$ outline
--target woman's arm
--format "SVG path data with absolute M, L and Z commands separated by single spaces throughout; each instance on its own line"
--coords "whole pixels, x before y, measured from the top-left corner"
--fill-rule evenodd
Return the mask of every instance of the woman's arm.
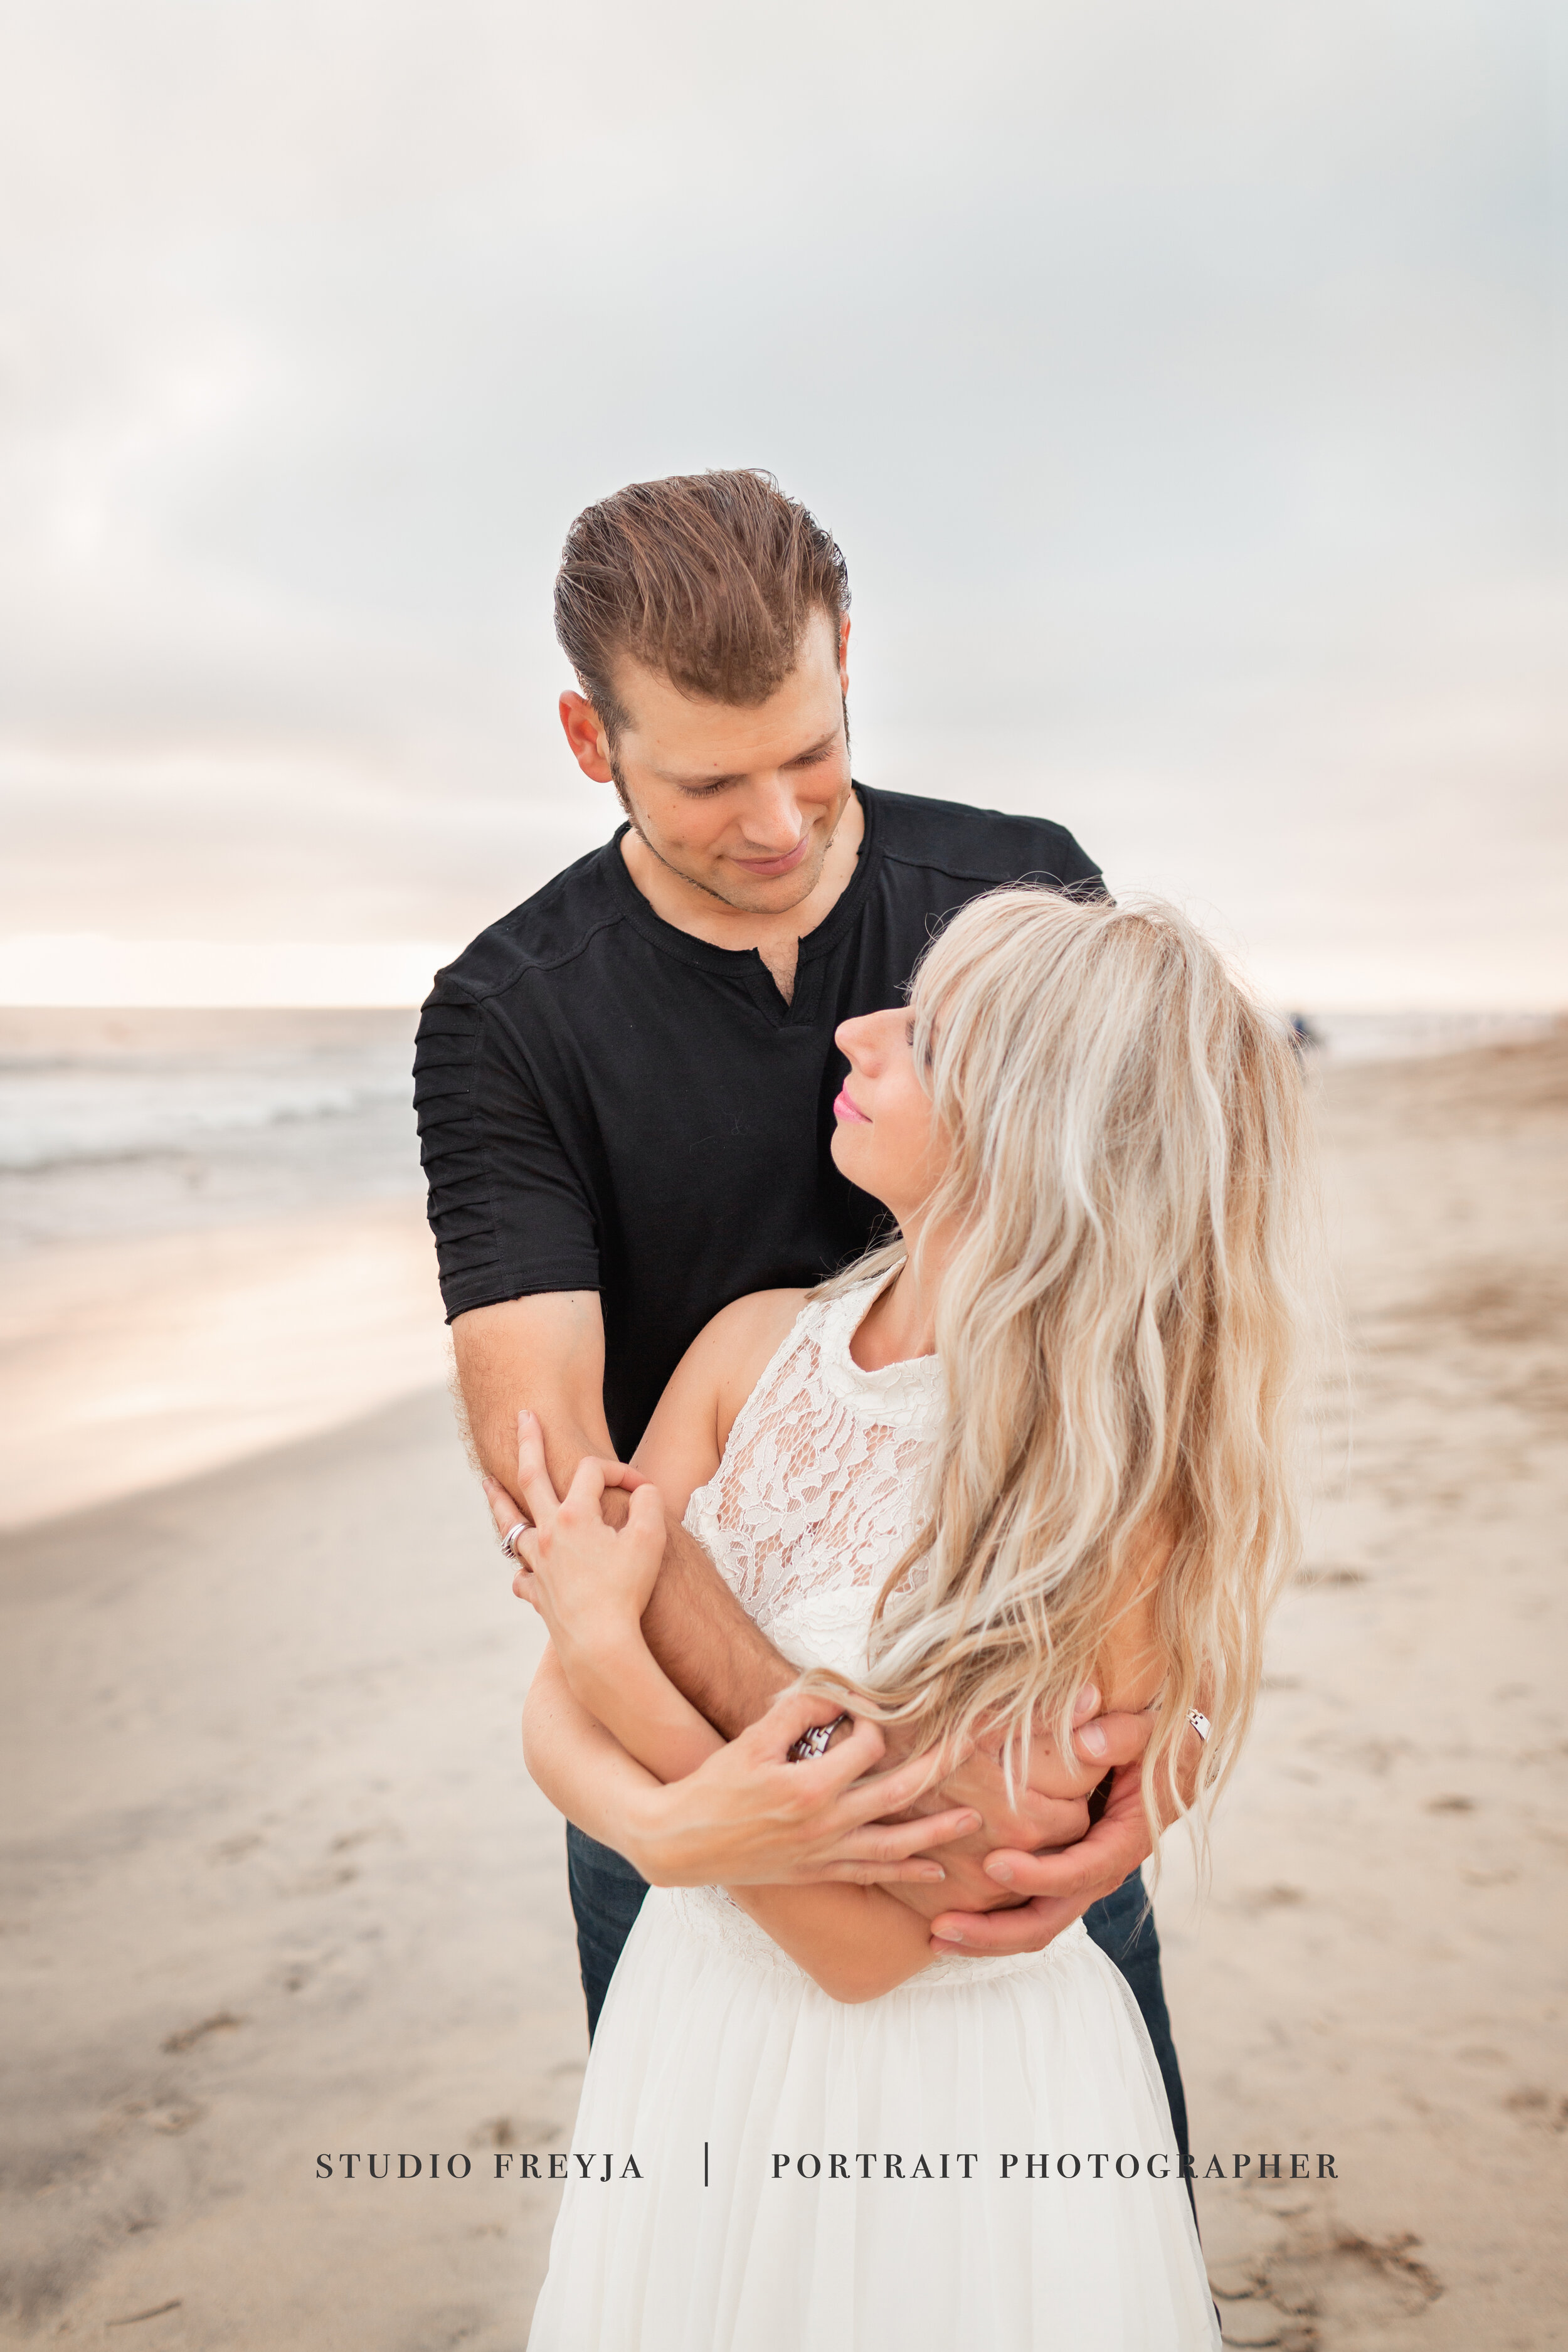
M 668 1800 L 685 1798 L 689 1811 L 699 1774 L 667 1790 L 574 1697 L 552 1648 L 546 1649 L 531 1685 L 524 1712 L 524 1754 L 531 1777 L 555 1807 L 588 1834 L 621 1853 L 652 1884 L 709 1883 L 679 1876 L 682 1831 L 673 1819 Z M 730 1888 L 733 1898 L 834 2000 L 858 2003 L 892 1989 L 935 1958 L 923 1921 L 878 1887 L 847 1885 L 793 1887 L 740 1883 Z M 700 1809 L 705 1863 L 723 1799 L 712 1789 Z M 814 1767 L 784 1765 L 775 1768 L 792 1775 L 813 1772 Z M 922 1862 L 920 1871 L 934 1875 L 941 1865 Z M 792 1717 L 778 1737 L 795 1737 Z M 914 1833 L 930 1837 L 924 1823 Z
M 559 1811 L 625 1855 L 653 1885 L 760 1884 L 777 1893 L 781 1882 L 838 1880 L 847 1893 L 873 1881 L 939 1879 L 942 1866 L 927 1856 L 932 1821 L 886 1826 L 876 1817 L 899 1809 L 931 1768 L 924 1758 L 873 1774 L 883 1743 L 876 1726 L 863 1722 L 832 1753 L 798 1766 L 786 1760 L 788 1749 L 821 1706 L 809 1696 L 785 1695 L 759 1721 L 694 1771 L 667 1787 L 632 1759 L 573 1695 L 553 1649 L 547 1646 L 530 1689 L 524 1715 L 524 1749 L 531 1774 Z M 973 1813 L 957 1810 L 936 1819 L 937 1843 L 973 1822 Z
M 1082 1840 L 1054 1853 L 994 1848 L 982 1865 L 987 1877 L 1022 1899 L 1009 1909 L 938 1909 L 931 1917 L 932 1935 L 948 1947 L 979 1956 L 1041 1949 L 1094 1903 L 1110 1895 L 1152 1852 L 1159 1831 L 1150 1821 L 1142 1789 L 1142 1757 L 1168 1666 L 1155 1621 L 1158 1589 L 1175 1546 L 1172 1531 L 1156 1525 L 1133 1551 L 1097 1655 L 1096 1673 L 1109 1720 L 1118 1731 L 1101 1759 L 1112 1767 L 1109 1797 L 1100 1817 Z M 1187 1743 L 1190 1750 L 1199 1746 L 1195 1733 Z M 1142 1725 L 1129 1744 L 1123 1736 Z
M 537 1427 L 528 1416 L 520 1417 L 519 1481 L 535 1530 L 518 1547 L 530 1572 L 526 1591 L 549 1622 L 556 1652 L 528 1751 L 531 1769 L 558 1807 L 585 1829 L 587 1811 L 606 1821 L 620 1802 L 629 1809 L 621 1831 L 604 1839 L 613 1846 L 641 1843 L 645 1876 L 660 1867 L 648 1841 L 655 1809 L 645 1782 L 629 1780 L 583 1729 L 587 1725 L 660 1782 L 686 1781 L 725 1748 L 719 1736 L 665 1676 L 644 1640 L 642 1626 L 657 1581 L 663 1533 L 645 1473 L 674 1515 L 715 1472 L 735 1415 L 797 1313 L 801 1293 L 784 1291 L 738 1300 L 704 1328 L 671 1378 L 630 1472 L 584 1462 L 564 1501 L 556 1502 Z M 754 1885 L 720 1867 L 698 1881 L 740 1887 L 734 1898 L 835 1999 L 858 2002 L 891 1989 L 941 1956 L 921 1916 L 872 1885 Z M 903 1827 L 931 1847 L 978 1827 L 979 1814 L 965 1807 Z M 604 1486 L 617 1475 L 635 1491 L 624 1528 L 607 1527 L 598 1503 Z M 919 1757 L 904 1769 L 928 1780 L 937 1776 Z M 575 1701 L 577 1719 L 566 1716 L 557 1676 Z M 500 1526 L 507 1498 L 500 1489 L 492 1497 Z M 822 1710 L 807 1701 L 801 1729 Z M 884 1777 L 882 1802 L 889 1811 L 891 1780 Z M 928 1863 L 918 1875 L 930 1879 L 942 1866 Z M 790 1775 L 818 1768 L 790 1765 Z
M 564 1497 L 558 1500 L 546 1465 L 542 1433 L 534 1415 L 519 1414 L 518 1491 L 533 1526 L 517 1543 L 522 1592 L 547 1622 L 559 1670 L 582 1707 L 633 1758 L 661 1781 L 674 1781 L 693 1771 L 726 1743 L 662 1671 L 644 1640 L 640 1623 L 662 1559 L 666 1530 L 658 1489 L 636 1470 L 586 1455 L 580 1463 Z M 601 1509 L 604 1494 L 616 1486 L 630 1489 L 630 1506 L 621 1527 L 611 1526 Z M 498 1481 L 485 1484 L 498 1526 L 520 1507 Z
M 1096 1675 L 1106 1712 L 1139 1714 L 1152 1706 L 1166 1680 L 1168 1663 L 1157 1627 L 1156 1606 L 1160 1583 L 1175 1549 L 1175 1534 L 1162 1526 L 1149 1529 L 1136 1547 L 1121 1581 L 1096 1663 Z
M 663 1785 L 621 1747 L 612 1734 L 595 1719 L 573 1694 L 552 1646 L 547 1645 L 534 1674 L 523 1707 L 523 1752 L 530 1775 L 558 1811 L 587 1834 L 618 1852 L 653 1884 L 651 1832 L 656 1825 L 655 1807 Z
M 859 2004 L 892 1990 L 940 1958 L 951 1956 L 946 1948 L 931 1940 L 928 1921 L 878 1886 L 818 1885 L 803 1887 L 741 1885 L 725 1890 L 835 2001 Z

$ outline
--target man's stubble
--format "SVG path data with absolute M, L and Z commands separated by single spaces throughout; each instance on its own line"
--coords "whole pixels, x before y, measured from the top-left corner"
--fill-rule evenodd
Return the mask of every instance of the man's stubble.
M 629 825 L 652 857 L 679 879 L 736 912 L 784 914 L 792 911 L 790 908 L 758 908 L 730 898 L 704 878 L 676 865 L 658 849 L 641 824 L 618 767 L 616 751 L 606 737 L 606 758 L 614 787 Z M 804 887 L 791 906 L 798 906 L 810 897 L 818 886 L 840 824 L 854 794 L 852 778 L 829 835 Z M 846 761 L 849 759 L 850 737 L 847 697 L 842 701 Z

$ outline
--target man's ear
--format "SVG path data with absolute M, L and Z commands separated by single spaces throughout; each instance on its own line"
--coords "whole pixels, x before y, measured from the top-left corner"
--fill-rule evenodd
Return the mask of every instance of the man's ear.
M 581 693 L 568 690 L 561 694 L 558 707 L 560 719 L 572 752 L 583 772 L 595 782 L 605 783 L 615 782 L 608 753 L 607 733 L 594 706 Z
M 848 614 L 844 614 L 841 619 L 839 630 L 838 653 L 841 694 L 847 698 L 848 682 L 847 670 L 847 650 L 851 624 Z

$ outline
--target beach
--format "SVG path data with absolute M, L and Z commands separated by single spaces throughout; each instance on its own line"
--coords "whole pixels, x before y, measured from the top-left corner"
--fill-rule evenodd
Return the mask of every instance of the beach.
M 155 1136 L 136 1230 L 74 1210 L 70 1229 L 19 1241 L 4 1336 L 11 1531 L 1 1537 L 6 1781 L 11 1792 L 2 1921 L 14 2063 L 2 2129 L 8 2258 L 0 2343 L 520 2352 L 541 2275 L 586 2046 L 558 1820 L 525 1777 L 518 1715 L 542 1641 L 510 1594 L 444 1389 L 445 1345 L 412 1158 L 363 1159 L 391 1097 L 287 1116 L 261 1176 L 210 1174 L 227 1147 Z M 1470 2352 L 1561 2344 L 1567 2305 L 1558 2219 L 1567 2099 L 1562 1785 L 1568 1771 L 1561 1602 L 1568 1486 L 1568 1030 L 1450 1055 L 1335 1062 L 1311 1071 L 1344 1331 L 1320 1378 L 1307 1568 L 1281 1606 L 1250 1746 L 1214 1831 L 1212 1887 L 1200 1904 L 1179 1832 L 1169 1840 L 1156 1912 L 1198 2160 L 1198 2209 L 1227 2341 L 1291 2352 Z M 231 1207 L 204 1225 L 174 1211 L 229 1181 Z M 306 1181 L 301 1118 L 342 1182 Z
M 1346 1332 L 1343 1375 L 1327 1367 L 1306 1569 L 1276 1620 L 1258 1724 L 1215 1826 L 1213 1895 L 1195 1921 L 1163 1895 L 1158 1907 L 1177 2043 L 1192 2089 L 1195 2147 L 1251 2155 L 1252 2185 L 1200 2186 L 1198 2208 L 1228 2338 L 1236 2344 L 1363 2347 L 1547 2347 L 1564 2341 L 1568 2307 L 1559 2220 L 1568 2085 L 1564 1946 L 1568 1728 L 1562 1588 L 1568 1508 L 1568 1034 L 1517 1048 L 1325 1072 L 1320 1097 L 1331 1240 Z M 1338 2156 L 1338 2188 L 1257 2180 L 1260 2154 L 1327 2150 Z M 1173 1899 L 1183 1892 L 1182 1841 L 1169 1840 Z
M 71 1509 L 154 1487 L 331 1427 L 449 1378 L 449 1365 L 408 1098 L 413 1013 L 0 1012 L 0 1529 L 38 1524 Z

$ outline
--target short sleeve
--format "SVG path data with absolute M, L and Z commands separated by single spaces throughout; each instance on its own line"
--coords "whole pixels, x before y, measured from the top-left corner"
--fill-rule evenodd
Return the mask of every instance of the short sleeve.
M 1085 902 L 1109 901 L 1110 896 L 1101 869 L 1067 828 L 1051 823 L 1042 828 L 1048 837 L 1048 855 L 1039 869 L 1020 878 L 1043 883 L 1067 897 Z
M 423 1008 L 416 1035 L 413 1093 L 447 1319 L 475 1307 L 549 1291 L 598 1287 L 600 1261 L 593 1207 L 544 1108 L 524 1055 L 506 1029 L 457 982 L 443 973 Z

